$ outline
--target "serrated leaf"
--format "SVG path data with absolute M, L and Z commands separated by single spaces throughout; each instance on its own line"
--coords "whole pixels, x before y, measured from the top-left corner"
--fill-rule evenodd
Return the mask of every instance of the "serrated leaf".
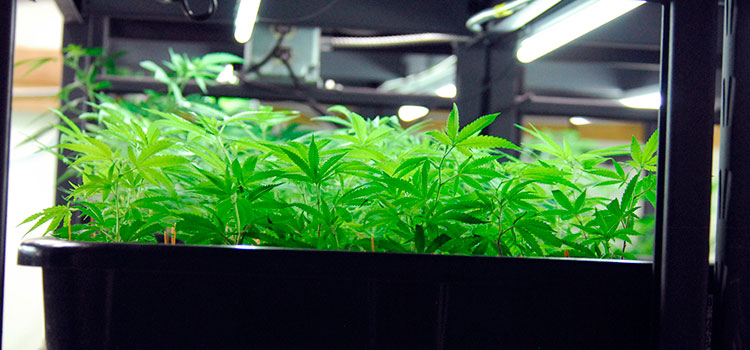
M 528 230 L 521 228 L 515 230 L 515 231 L 520 233 L 522 237 L 524 242 L 527 243 L 532 250 L 536 255 L 540 256 L 544 255 L 544 254 L 536 239 Z
M 609 169 L 601 168 L 592 168 L 587 170 L 586 171 L 586 172 L 591 174 L 609 178 L 613 179 L 622 180 L 621 175 L 616 172 Z
M 308 154 L 308 160 L 310 168 L 312 174 L 314 179 L 319 180 L 319 157 L 318 148 L 315 142 L 314 134 L 309 145 Z
M 242 63 L 243 59 L 236 55 L 228 53 L 222 52 L 218 52 L 214 53 L 210 53 L 205 55 L 200 58 L 200 62 L 201 66 L 212 65 L 222 65 L 234 63 Z
M 365 140 L 367 136 L 367 125 L 363 117 L 357 114 L 352 112 L 350 116 L 352 123 L 352 127 L 359 142 L 359 144 L 364 144 Z
M 486 135 L 474 135 L 476 136 L 471 136 L 460 142 L 455 143 L 457 146 L 469 148 L 496 148 L 517 149 L 521 149 L 509 141 L 498 137 Z
M 620 179 L 624 181 L 626 180 L 625 173 L 622 167 L 618 162 L 613 160 L 613 165 Z
M 381 182 L 388 188 L 392 188 L 400 190 L 410 194 L 415 197 L 421 197 L 421 193 L 413 184 L 409 182 L 399 178 L 395 178 L 387 176 L 384 176 L 377 179 Z
M 458 109 L 456 104 L 454 103 L 452 109 L 446 122 L 446 135 L 455 145 L 459 127 L 459 114 Z
M 634 199 L 633 197 L 635 189 L 639 179 L 638 176 L 633 176 L 633 178 L 629 181 L 623 194 L 621 204 L 623 208 L 631 208 L 629 207 L 635 203 L 632 203 Z
M 162 139 L 149 144 L 147 146 L 138 156 L 135 163 L 138 164 L 142 162 L 146 159 L 157 153 L 167 149 L 174 144 L 174 140 Z
M 574 209 L 575 213 L 580 213 L 584 206 L 586 199 L 586 195 L 587 189 L 584 189 L 581 193 L 576 199 L 575 203 L 574 204 Z
M 553 190 L 552 193 L 555 199 L 561 206 L 569 211 L 569 212 L 573 212 L 574 208 L 572 204 L 567 197 L 562 192 L 558 190 Z
M 643 164 L 644 163 L 643 154 L 641 147 L 639 143 L 635 137 L 633 136 L 632 138 L 630 151 L 631 153 L 631 157 L 635 162 L 639 164 Z
M 659 131 L 657 129 L 649 138 L 643 149 L 643 154 L 648 158 L 652 157 L 654 154 L 658 149 L 658 135 Z
M 452 239 L 451 237 L 445 234 L 441 234 L 431 242 L 429 246 L 425 251 L 426 253 L 430 254 L 434 252 L 439 249 L 446 243 Z
M 379 193 L 383 192 L 383 187 L 380 185 L 371 183 L 369 184 L 363 184 L 358 187 L 353 189 L 346 192 L 337 200 L 341 203 L 347 203 L 356 199 L 360 202 L 362 197 L 368 199 Z
M 427 157 L 416 157 L 414 158 L 410 158 L 405 160 L 394 170 L 393 174 L 401 176 L 406 173 L 410 172 L 419 166 L 424 162 L 428 161 L 430 159 Z
M 455 139 L 455 143 L 458 143 L 478 133 L 493 122 L 500 113 L 495 113 L 497 114 L 486 115 L 478 118 L 469 124 L 464 127 L 458 134 Z
M 367 136 L 366 143 L 369 144 L 375 143 L 383 139 L 390 134 L 394 130 L 389 127 L 380 127 L 374 130 Z
M 339 117 L 333 116 L 319 116 L 321 117 L 316 117 L 311 119 L 311 120 L 316 121 L 324 121 L 340 125 L 347 127 L 351 127 L 352 125 L 350 122 Z
M 481 224 L 486 223 L 486 221 L 471 215 L 458 211 L 449 211 L 433 218 L 434 221 L 438 221 L 449 220 L 456 221 L 468 224 Z
M 138 166 L 145 167 L 154 167 L 163 168 L 174 167 L 189 163 L 191 161 L 181 156 L 169 155 L 162 155 L 160 156 L 154 156 L 147 159 L 141 162 Z
M 291 160 L 293 164 L 300 168 L 304 174 L 306 174 L 311 181 L 315 178 L 315 174 L 313 174 L 308 164 L 296 153 L 292 151 L 285 148 L 279 149 Z
M 444 145 L 449 146 L 451 145 L 451 141 L 449 137 L 445 133 L 438 131 L 429 131 L 425 133 Z

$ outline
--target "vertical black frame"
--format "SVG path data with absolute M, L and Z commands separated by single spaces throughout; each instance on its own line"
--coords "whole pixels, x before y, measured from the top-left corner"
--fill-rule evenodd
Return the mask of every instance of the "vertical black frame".
M 0 198 L 0 339 L 2 339 L 3 305 L 5 269 L 6 228 L 7 220 L 7 196 L 8 190 L 10 135 L 11 108 L 13 75 L 13 67 L 16 0 L 2 1 L 0 8 L 0 28 L 0 47 L 4 51 L 0 55 L 0 67 L 7 72 L 1 76 L 3 80 L 0 86 L 0 136 L 3 140 L 0 144 L 0 190 L 2 194 Z
M 661 85 L 666 85 L 665 118 L 660 128 L 664 135 L 659 170 L 663 170 L 663 185 L 658 191 L 661 207 L 656 210 L 661 217 L 661 232 L 657 245 L 660 249 L 655 255 L 655 269 L 659 287 L 656 345 L 660 349 L 700 349 L 706 347 L 706 305 L 707 301 L 711 174 L 716 68 L 716 25 L 718 13 L 718 2 L 709 0 L 671 0 L 665 3 L 665 12 L 669 24 L 663 44 L 668 53 L 666 80 Z
M 718 2 L 709 0 L 667 0 L 665 14 L 669 21 L 669 29 L 665 31 L 664 49 L 668 51 L 666 86 L 665 117 L 660 127 L 664 142 L 660 144 L 660 166 L 664 177 L 659 192 L 660 235 L 656 244 L 660 249 L 655 254 L 655 272 L 659 281 L 658 324 L 657 343 L 660 349 L 697 349 L 705 346 L 705 314 L 708 272 L 708 235 L 710 200 L 710 181 L 714 103 L 714 91 L 716 39 L 715 32 Z M 748 236 L 745 231 L 734 230 L 739 215 L 748 205 L 748 200 L 737 180 L 745 178 L 749 167 L 734 167 L 740 161 L 730 158 L 731 153 L 741 154 L 750 148 L 738 137 L 750 131 L 750 127 L 735 115 L 749 102 L 730 98 L 743 90 L 747 72 L 741 65 L 748 55 L 739 56 L 748 46 L 733 38 L 724 54 L 725 66 L 732 69 L 725 92 L 722 126 L 729 136 L 722 140 L 723 161 L 722 170 L 721 215 L 718 263 L 720 281 L 731 281 L 733 263 L 738 265 L 741 286 L 748 286 L 748 254 L 736 255 L 747 249 Z M 4 275 L 5 232 L 7 216 L 7 191 L 15 16 L 16 0 L 9 0 L 0 4 L 0 45 L 4 50 L 0 57 L 0 65 L 7 70 L 0 85 L 0 129 L 3 139 L 0 151 L 0 249 L 0 274 Z M 727 0 L 728 17 L 733 25 L 735 17 L 740 18 L 733 30 L 741 31 L 747 14 L 736 10 L 734 4 L 748 2 Z M 722 288 L 720 305 L 727 308 L 726 289 Z M 742 250 L 731 248 L 735 239 L 744 244 Z M 4 286 L 4 278 L 0 278 L 0 294 Z M 0 315 L 2 315 L 2 299 L 0 299 Z
M 750 347 L 750 326 L 748 322 L 750 315 L 750 217 L 750 165 L 747 161 L 747 155 L 750 150 L 750 121 L 748 113 L 750 109 L 750 99 L 746 96 L 750 91 L 750 39 L 750 0 L 726 0 L 724 11 L 722 76 L 721 88 L 722 92 L 721 125 L 721 151 L 719 185 L 719 206 L 716 249 L 716 283 L 717 289 L 713 349 L 737 349 Z

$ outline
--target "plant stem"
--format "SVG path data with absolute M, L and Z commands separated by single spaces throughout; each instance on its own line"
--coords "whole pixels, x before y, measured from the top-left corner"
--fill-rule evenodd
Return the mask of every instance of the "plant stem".
M 584 226 L 582 220 L 578 214 L 576 214 L 575 217 L 579 224 L 579 225 Z M 582 236 L 583 234 L 584 239 L 588 240 L 588 238 L 586 232 L 583 230 L 581 230 Z
M 316 195 L 316 202 L 317 210 L 322 216 L 321 207 L 321 200 L 320 195 L 321 197 L 320 189 L 320 185 L 319 183 L 315 183 Z M 319 222 L 317 229 L 317 233 L 319 240 L 321 236 L 321 234 L 322 224 L 320 223 Z
M 236 222 L 237 236 L 235 244 L 238 245 L 240 244 L 240 240 L 242 235 L 241 232 L 241 226 L 240 219 L 239 210 L 237 202 L 238 201 L 237 197 L 237 193 L 232 195 L 232 200 L 235 211 L 235 218 Z
M 435 200 L 435 204 L 432 208 L 431 212 L 435 211 L 439 202 L 441 191 L 443 185 L 442 178 L 442 168 L 444 164 L 445 160 L 449 154 L 454 148 L 454 146 L 449 146 L 451 147 L 446 146 L 446 150 L 441 159 L 437 169 L 438 175 L 438 186 L 436 191 Z
M 115 242 L 121 242 L 122 240 L 120 234 L 120 210 L 119 185 L 116 181 L 113 187 L 115 206 Z
M 501 238 L 504 232 L 503 233 L 502 219 L 500 215 L 498 215 L 498 233 L 499 231 L 497 242 L 498 255 L 501 256 L 502 256 L 501 242 Z

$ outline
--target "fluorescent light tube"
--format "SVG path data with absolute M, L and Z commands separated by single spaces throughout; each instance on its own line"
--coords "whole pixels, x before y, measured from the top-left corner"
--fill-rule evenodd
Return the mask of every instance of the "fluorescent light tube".
M 528 63 L 578 38 L 645 3 L 645 1 L 635 0 L 589 0 L 571 8 L 561 10 L 563 13 L 551 20 L 538 31 L 520 42 L 517 57 L 520 62 Z
M 403 121 L 408 122 L 416 120 L 421 118 L 425 116 L 429 113 L 429 109 L 423 106 L 409 105 L 404 105 L 399 108 L 398 113 L 399 118 Z
M 241 43 L 245 43 L 250 40 L 256 20 L 261 0 L 240 0 L 239 5 L 235 19 L 235 30 L 234 37 L 237 42 Z
M 662 103 L 662 98 L 660 92 L 652 92 L 619 99 L 619 102 L 623 105 L 630 108 L 641 109 L 659 109 Z

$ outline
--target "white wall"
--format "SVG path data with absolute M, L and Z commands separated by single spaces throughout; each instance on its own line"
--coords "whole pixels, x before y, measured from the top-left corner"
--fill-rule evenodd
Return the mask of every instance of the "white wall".
M 41 269 L 33 267 L 21 267 L 16 264 L 18 246 L 30 226 L 16 227 L 24 218 L 54 204 L 55 173 L 56 161 L 52 155 L 38 152 L 39 144 L 28 144 L 21 147 L 16 147 L 19 143 L 40 127 L 54 121 L 50 116 L 39 120 L 39 112 L 31 112 L 14 109 L 12 118 L 8 200 L 4 296 L 3 307 L 2 349 L 11 350 L 27 350 L 44 349 L 44 322 L 41 277 Z M 24 0 L 9 0 L 17 1 L 16 26 L 16 47 L 60 51 L 62 38 L 62 17 L 53 0 L 39 0 L 35 2 Z M 42 142 L 51 143 L 54 139 L 54 135 L 47 135 L 42 138 Z M 42 230 L 36 230 L 25 237 L 38 236 Z
M 2 348 L 8 350 L 25 350 L 42 349 L 44 343 L 43 304 L 40 268 L 18 266 L 16 262 L 17 256 L 17 248 L 30 226 L 16 226 L 28 216 L 54 204 L 56 158 L 49 153 L 37 152 L 39 145 L 32 143 L 17 147 L 19 143 L 33 133 L 36 129 L 53 121 L 52 117 L 39 118 L 36 113 L 17 111 L 12 116 L 11 141 L 12 148 L 10 158 L 6 247 Z M 54 141 L 55 135 L 47 134 L 39 140 L 49 145 Z M 38 229 L 25 237 L 40 236 L 42 230 Z

